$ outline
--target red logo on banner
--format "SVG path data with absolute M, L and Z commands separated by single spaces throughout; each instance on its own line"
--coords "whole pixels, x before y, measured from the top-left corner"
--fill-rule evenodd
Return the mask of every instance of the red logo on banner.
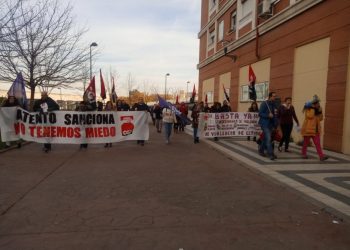
M 127 136 L 133 133 L 134 127 L 133 120 L 133 116 L 121 116 L 121 118 L 120 118 L 122 122 L 121 129 L 122 136 Z

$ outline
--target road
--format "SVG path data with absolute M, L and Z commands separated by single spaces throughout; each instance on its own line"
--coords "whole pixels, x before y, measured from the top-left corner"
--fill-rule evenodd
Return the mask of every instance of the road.
M 341 219 L 287 186 L 253 169 L 241 159 L 233 157 L 223 151 L 212 142 L 195 144 L 190 136 L 184 133 L 174 135 L 170 144 L 166 145 L 162 134 L 156 133 L 155 128 L 151 126 L 150 140 L 143 147 L 133 142 L 114 143 L 112 148 L 105 148 L 101 145 L 89 145 L 88 150 L 79 150 L 79 145 L 53 145 L 53 151 L 48 154 L 43 153 L 39 144 L 33 143 L 0 154 L 0 249 L 143 249 L 290 249 L 350 249 L 350 221 Z M 267 168 L 261 162 L 256 167 Z M 224 144 L 225 140 L 220 140 L 216 145 Z

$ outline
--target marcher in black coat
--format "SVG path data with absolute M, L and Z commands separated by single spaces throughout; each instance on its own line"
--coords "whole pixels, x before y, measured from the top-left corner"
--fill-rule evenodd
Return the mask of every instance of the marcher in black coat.
M 41 95 L 41 99 L 36 101 L 34 104 L 33 109 L 34 111 L 39 112 L 44 114 L 48 114 L 49 112 L 59 110 L 60 108 L 59 106 L 52 98 L 48 97 L 48 93 L 46 92 L 42 92 Z M 51 151 L 51 144 L 49 143 L 45 143 L 43 148 L 44 152 L 49 153 L 47 152 Z
M 149 107 L 144 102 L 143 98 L 139 98 L 139 102 L 134 104 L 132 109 L 135 111 L 142 111 L 147 112 L 149 111 Z M 137 144 L 141 144 L 139 145 L 144 146 L 144 140 L 137 140 Z
M 228 104 L 227 100 L 225 100 L 224 99 L 223 104 L 221 108 L 221 112 L 231 112 L 231 108 Z

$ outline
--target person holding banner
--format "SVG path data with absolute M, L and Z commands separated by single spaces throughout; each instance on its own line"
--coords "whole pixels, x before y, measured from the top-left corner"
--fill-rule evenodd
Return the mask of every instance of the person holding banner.
M 88 110 L 88 106 L 86 102 L 85 101 L 81 101 L 75 111 L 86 112 Z M 88 145 L 87 143 L 82 143 L 84 144 L 80 144 L 80 149 L 85 149 L 83 148 L 87 149 Z
M 113 111 L 114 109 L 113 107 L 113 103 L 111 101 L 107 101 L 107 102 L 105 106 L 105 111 Z M 106 148 L 108 147 L 112 147 L 112 143 L 105 143 L 104 147 Z
M 255 101 L 254 100 L 251 104 L 251 105 L 248 110 L 248 112 L 252 112 L 257 113 L 259 112 L 259 108 L 257 102 Z M 254 136 L 253 139 L 253 141 L 256 141 L 256 136 Z M 248 135 L 247 140 L 250 141 L 250 136 L 249 137 Z
M 199 119 L 200 112 L 203 112 L 204 110 L 204 106 L 203 108 L 204 103 L 202 102 L 198 103 L 200 104 L 195 104 L 192 110 L 191 116 L 192 118 L 192 124 L 193 130 L 194 144 L 199 143 L 198 131 Z
M 171 103 L 169 103 L 169 106 L 163 108 L 162 114 L 163 118 L 164 130 L 165 130 L 166 144 L 169 144 L 170 142 L 170 138 L 173 125 L 173 124 L 177 122 L 177 119 L 175 113 L 172 109 L 169 108 L 170 105 L 171 107 Z
M 221 108 L 221 112 L 231 112 L 231 108 L 228 104 L 228 102 L 229 101 L 225 100 L 224 99 L 223 104 Z
M 142 97 L 140 97 L 137 104 L 136 102 L 134 106 L 133 105 L 133 110 L 138 111 L 142 111 L 147 113 L 149 110 L 148 106 L 144 103 L 144 101 Z M 140 146 L 144 146 L 144 142 L 146 141 L 142 140 L 137 140 L 137 144 L 142 145 Z
M 214 102 L 214 103 L 210 110 L 210 113 L 220 113 L 222 111 L 221 107 L 221 103 L 219 102 Z M 218 137 L 214 137 L 214 141 L 218 141 L 219 140 Z
M 37 100 L 34 104 L 33 109 L 35 112 L 39 112 L 43 114 L 47 114 L 52 111 L 55 111 L 60 109 L 59 105 L 51 98 L 49 97 L 47 92 L 45 91 L 44 90 L 41 94 L 41 99 Z M 50 151 L 51 151 L 51 144 L 49 143 L 45 143 L 44 146 L 43 150 L 46 154 L 47 153 Z
M 263 140 L 259 148 L 259 153 L 261 156 L 265 156 L 264 150 L 267 149 L 268 157 L 269 155 L 270 160 L 274 160 L 277 158 L 273 151 L 272 141 L 271 140 L 272 132 L 277 126 L 276 110 L 275 103 L 276 94 L 275 92 L 271 92 L 270 91 L 268 100 L 263 102 L 262 103 L 259 110 L 259 125 L 260 125 L 264 135 Z
M 2 107 L 21 107 L 20 104 L 15 96 L 9 95 L 7 99 L 5 99 L 4 103 L 3 101 Z M 11 142 L 9 141 L 7 141 L 5 145 L 5 148 L 9 148 L 11 146 Z M 19 140 L 17 143 L 17 148 L 21 148 L 21 143 Z

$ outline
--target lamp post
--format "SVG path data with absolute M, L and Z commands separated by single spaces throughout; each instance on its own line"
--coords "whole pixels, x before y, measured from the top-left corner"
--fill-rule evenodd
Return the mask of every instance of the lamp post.
M 186 94 L 186 99 L 185 97 L 187 103 L 188 101 L 188 85 L 190 82 L 191 81 L 187 81 L 187 85 Z
M 165 101 L 167 98 L 167 77 L 171 75 L 168 73 L 165 75 Z
M 97 47 L 98 46 L 96 42 L 92 42 L 94 43 L 91 43 L 90 48 L 90 81 L 92 78 L 92 47 Z

